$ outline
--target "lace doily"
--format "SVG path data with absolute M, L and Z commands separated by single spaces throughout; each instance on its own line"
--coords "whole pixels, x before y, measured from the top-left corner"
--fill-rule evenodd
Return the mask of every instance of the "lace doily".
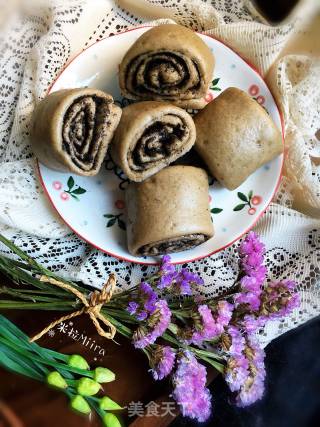
M 37 178 L 28 137 L 30 119 L 35 103 L 44 96 L 51 82 L 68 60 L 82 49 L 98 40 L 145 21 L 111 0 L 46 0 L 35 8 L 26 7 L 14 16 L 6 32 L 1 35 L 0 74 L 0 231 L 44 265 L 63 276 L 97 287 L 101 287 L 110 271 L 117 273 L 120 288 L 128 287 L 152 272 L 154 267 L 136 265 L 121 261 L 92 249 L 71 232 L 58 218 L 47 202 Z M 304 57 L 289 56 L 284 58 L 274 66 L 271 81 L 279 102 L 282 106 L 287 130 L 286 139 L 287 151 L 286 172 L 275 200 L 256 227 L 267 246 L 266 261 L 270 272 L 269 279 L 289 278 L 298 281 L 302 302 L 301 308 L 284 321 L 269 325 L 261 332 L 260 339 L 266 345 L 271 339 L 319 314 L 320 304 L 319 285 L 320 221 L 299 213 L 292 208 L 299 204 L 314 215 L 320 213 L 319 142 L 315 133 L 320 127 L 320 113 L 319 63 Z M 175 21 L 198 30 L 207 32 L 228 44 L 251 62 L 264 74 L 269 69 L 293 30 L 293 25 L 269 27 L 246 1 L 135 0 L 135 5 L 157 17 L 169 17 Z M 205 281 L 202 291 L 205 296 L 213 296 L 233 284 L 238 268 L 236 244 L 222 252 L 197 262 L 188 264 L 189 268 L 201 274 Z

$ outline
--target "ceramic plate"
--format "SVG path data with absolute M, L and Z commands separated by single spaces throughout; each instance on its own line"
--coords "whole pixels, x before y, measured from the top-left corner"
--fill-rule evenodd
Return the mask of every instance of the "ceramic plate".
M 151 257 L 134 257 L 128 252 L 126 244 L 124 191 L 128 184 L 127 178 L 108 156 L 99 174 L 94 177 L 81 177 L 73 174 L 56 172 L 39 163 L 39 169 L 43 185 L 53 205 L 62 218 L 75 233 L 95 247 L 118 258 L 130 261 L 150 264 L 158 261 Z M 279 156 L 271 162 L 263 166 L 251 176 L 236 191 L 228 191 L 210 178 L 210 207 L 215 230 L 215 236 L 203 244 L 191 250 L 172 254 L 173 263 L 181 263 L 205 257 L 226 247 L 238 239 L 253 226 L 271 201 L 280 180 L 283 158 Z M 50 88 L 50 92 L 65 88 L 82 87 L 86 86 L 98 88 L 110 93 L 120 106 L 124 106 L 128 102 L 120 96 L 118 84 L 118 66 L 127 49 L 149 28 L 144 27 L 123 33 L 100 41 L 83 51 L 67 65 Z M 273 97 L 260 75 L 237 54 L 220 42 L 206 35 L 199 35 L 212 51 L 216 60 L 215 68 L 210 89 L 206 96 L 208 102 L 228 87 L 235 86 L 245 91 L 266 109 L 280 130 L 281 118 Z

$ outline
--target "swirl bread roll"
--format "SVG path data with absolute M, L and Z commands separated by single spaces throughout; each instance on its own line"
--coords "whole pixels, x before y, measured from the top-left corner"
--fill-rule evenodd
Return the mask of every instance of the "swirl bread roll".
M 197 133 L 195 148 L 206 164 L 211 174 L 223 185 L 230 190 L 237 188 L 257 169 L 283 152 L 282 136 L 280 132 L 264 109 L 253 99 L 242 90 L 230 87 L 198 113 L 194 117 Z
M 135 103 L 128 106 L 123 109 L 122 116 L 111 145 L 111 155 L 116 164 L 123 170 L 130 180 L 138 182 L 142 181 L 174 161 L 190 150 L 195 141 L 196 135 L 194 122 L 189 114 L 184 110 L 180 108 L 169 104 L 165 102 L 149 101 Z
M 204 98 L 208 90 L 209 85 L 212 79 L 214 64 L 214 58 L 210 49 L 196 33 L 182 26 L 174 24 L 165 24 L 153 28 L 147 31 L 133 44 L 124 57 L 120 65 L 119 81 L 122 95 L 132 100 L 165 100 L 185 108 L 203 108 L 207 103 Z
M 169 166 L 141 183 L 131 183 L 126 191 L 127 221 L 127 236 L 129 252 L 136 256 L 153 256 L 190 249 L 201 244 L 213 236 L 214 232 L 209 209 L 208 186 L 208 178 L 206 172 L 202 169 L 189 166 Z
M 37 156 L 41 163 L 52 169 L 64 172 L 72 172 L 79 175 L 88 176 L 96 175 L 98 173 L 107 151 L 108 147 L 121 116 L 121 109 L 113 103 L 113 97 L 97 89 L 85 88 L 67 89 L 51 93 L 39 103 L 34 112 L 31 133 L 31 141 L 35 155 Z

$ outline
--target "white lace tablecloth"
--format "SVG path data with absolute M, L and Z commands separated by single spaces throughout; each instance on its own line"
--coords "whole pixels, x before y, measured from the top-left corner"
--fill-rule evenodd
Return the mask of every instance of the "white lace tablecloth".
M 31 2 L 22 0 L 17 13 L 11 15 L 8 7 L 8 20 L 3 19 L 0 42 L 0 231 L 40 262 L 64 277 L 80 281 L 100 288 L 111 271 L 117 272 L 119 286 L 124 288 L 133 284 L 152 271 L 153 267 L 140 266 L 121 261 L 92 249 L 71 232 L 59 219 L 48 203 L 37 178 L 28 137 L 30 117 L 36 102 L 44 96 L 51 82 L 70 58 L 95 41 L 158 17 L 164 19 L 153 23 L 156 25 L 169 19 L 197 30 L 206 32 L 224 41 L 252 63 L 265 75 L 294 30 L 294 24 L 286 24 L 280 27 L 269 26 L 247 0 L 190 1 L 186 0 L 125 0 L 117 2 L 110 0 L 44 0 Z M 284 112 L 287 152 L 285 177 L 276 198 L 256 227 L 267 247 L 267 263 L 270 279 L 290 278 L 298 282 L 302 300 L 302 307 L 285 320 L 268 326 L 259 336 L 264 345 L 277 336 L 319 314 L 320 306 L 320 143 L 315 135 L 320 127 L 320 61 L 303 56 L 290 56 L 283 57 L 274 67 L 270 81 Z M 237 259 L 234 246 L 208 258 L 189 264 L 190 268 L 200 273 L 205 281 L 203 291 L 206 296 L 214 295 L 231 285 L 237 274 Z M 300 197 L 314 218 L 301 214 L 291 208 L 295 197 Z

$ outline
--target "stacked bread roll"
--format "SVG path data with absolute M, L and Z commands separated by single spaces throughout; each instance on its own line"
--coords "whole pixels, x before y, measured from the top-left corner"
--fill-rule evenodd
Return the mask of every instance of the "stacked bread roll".
M 222 185 L 231 190 L 237 187 L 258 168 L 282 152 L 282 139 L 280 133 L 264 109 L 246 93 L 236 88 L 229 88 L 208 105 L 205 96 L 213 76 L 214 58 L 209 48 L 196 33 L 179 25 L 170 24 L 155 27 L 147 31 L 131 46 L 120 64 L 119 83 L 122 95 L 136 101 L 122 110 L 113 102 L 112 96 L 99 90 L 86 88 L 62 90 L 51 94 L 41 101 L 34 113 L 31 135 L 34 151 L 40 161 L 52 169 L 90 176 L 98 173 L 109 146 L 112 159 L 125 173 L 131 181 L 126 193 L 128 250 L 135 256 L 153 256 L 190 249 L 213 237 L 214 232 L 209 207 L 207 171 L 190 165 L 170 165 L 194 147 L 204 161 L 209 171 Z M 193 118 L 181 107 L 202 109 Z

